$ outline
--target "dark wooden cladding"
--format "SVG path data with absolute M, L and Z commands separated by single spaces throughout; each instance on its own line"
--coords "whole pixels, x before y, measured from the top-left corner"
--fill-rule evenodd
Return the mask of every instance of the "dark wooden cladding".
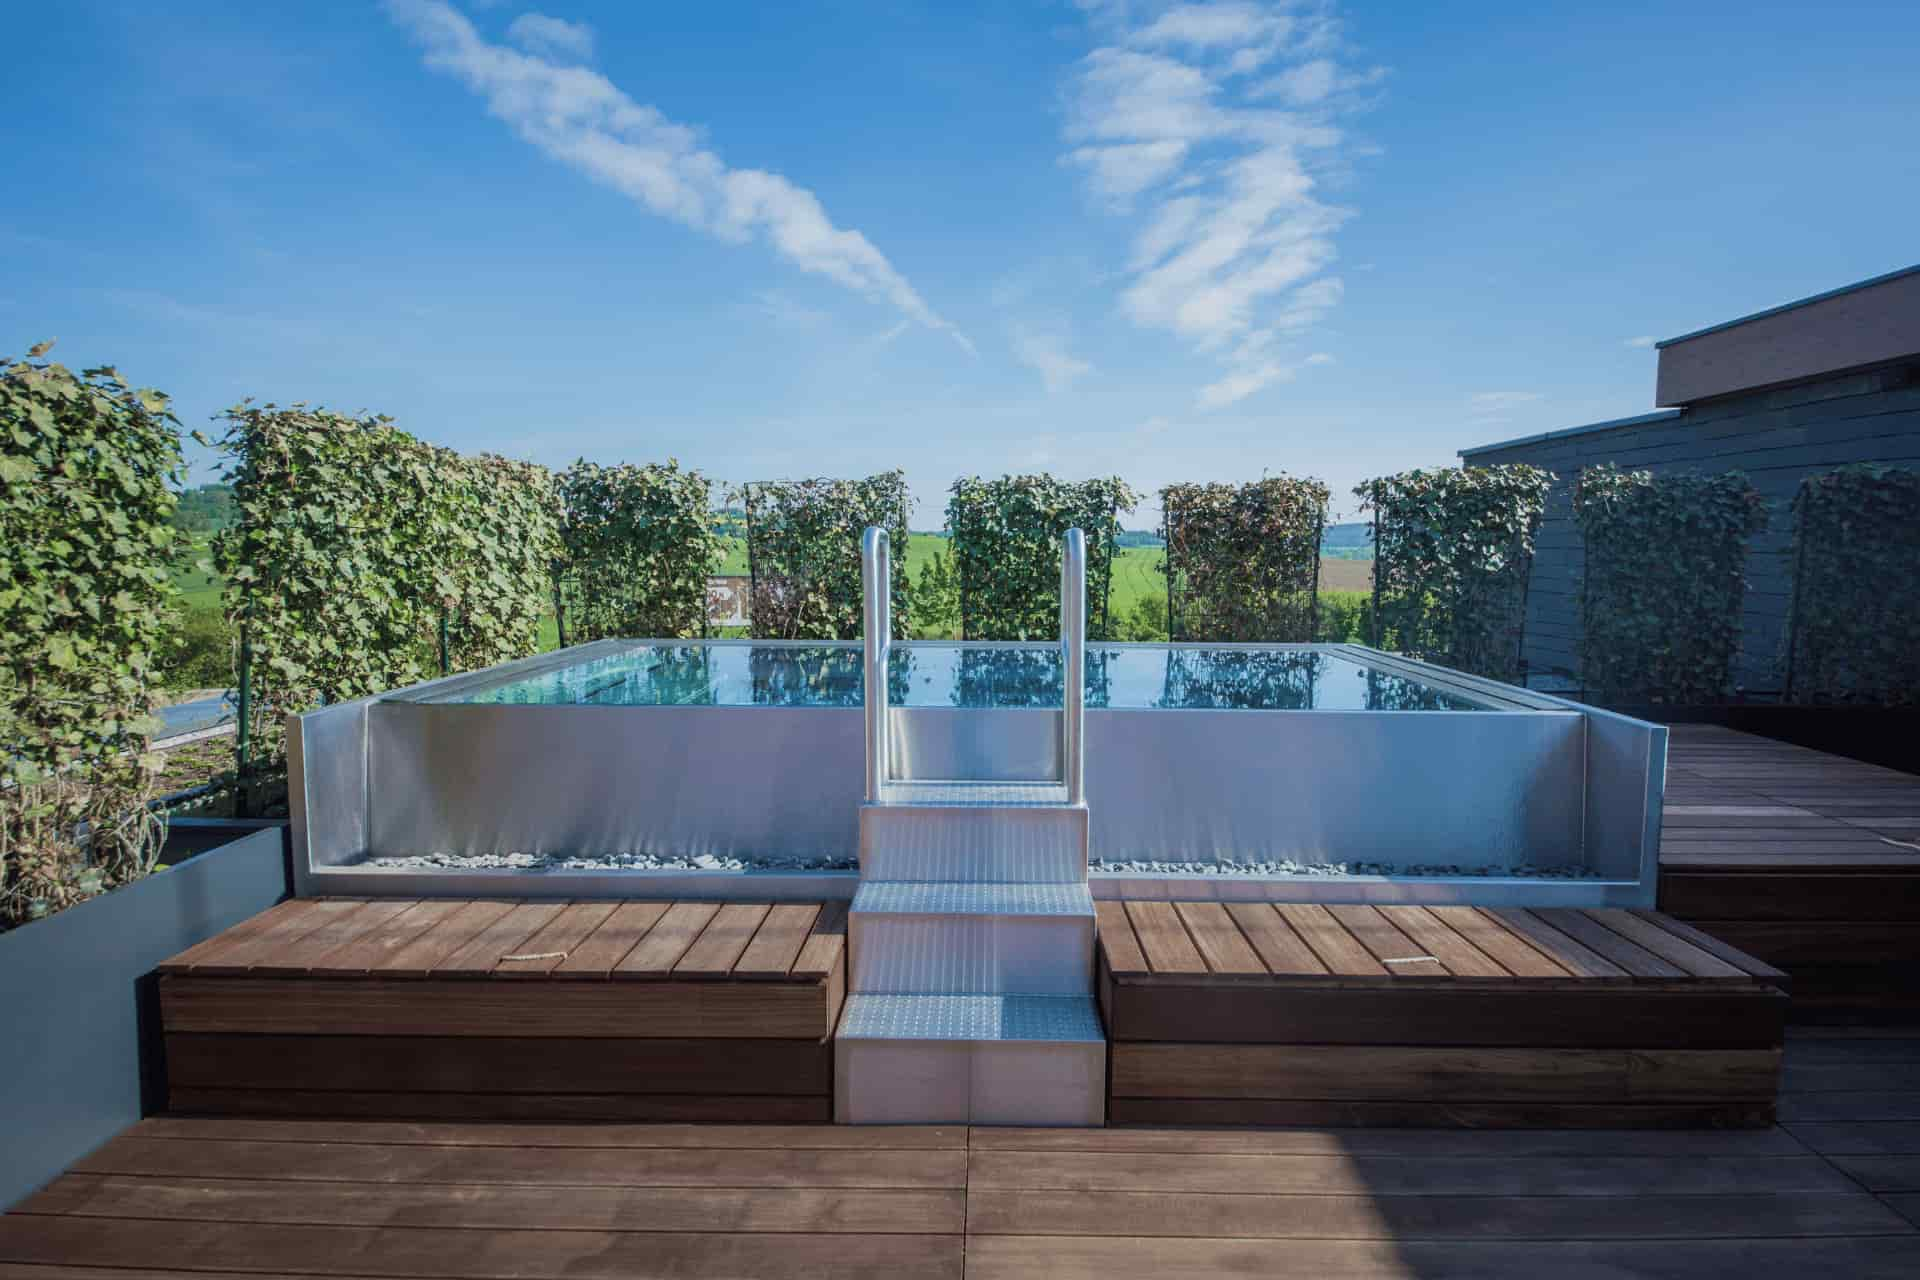
M 1755 1125 L 1770 1118 L 1787 999 L 1768 966 L 1659 913 L 1609 910 L 1286 904 L 1133 903 L 1100 912 L 1099 994 L 1111 1041 L 1109 1119 L 1113 1124 Z
M 172 1108 L 203 1113 L 543 1120 L 681 1120 L 792 1123 L 831 1120 L 831 1038 L 845 990 L 845 903 L 327 901 L 285 903 L 160 966 L 160 1005 Z

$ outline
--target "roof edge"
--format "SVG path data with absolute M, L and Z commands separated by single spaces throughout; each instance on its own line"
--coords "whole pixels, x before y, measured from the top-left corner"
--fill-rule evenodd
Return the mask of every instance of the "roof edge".
M 1656 342 L 1655 349 L 1663 349 L 1669 346 L 1732 328 L 1789 311 L 1873 287 L 1920 272 L 1920 264 L 1914 265 L 1803 298 Z
M 1458 450 L 1458 456 L 1465 458 L 1480 454 L 1577 435 L 1642 425 L 1674 419 L 1684 415 L 1682 408 L 1659 409 L 1649 413 L 1566 428 Z

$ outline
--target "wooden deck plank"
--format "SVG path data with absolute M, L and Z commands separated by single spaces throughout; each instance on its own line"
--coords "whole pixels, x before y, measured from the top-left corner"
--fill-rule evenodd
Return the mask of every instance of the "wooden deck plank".
M 1582 913 L 1598 924 L 1609 929 L 1682 970 L 1691 978 L 1702 981 L 1750 983 L 1754 979 L 1742 969 L 1703 949 L 1665 928 L 1661 922 L 1647 919 L 1623 909 L 1591 909 Z
M 1488 1130 L 1275 1128 L 1243 1127 L 1219 1129 L 1088 1128 L 973 1128 L 968 1141 L 972 1151 L 1001 1150 L 1119 1152 L 1201 1155 L 1298 1155 L 1444 1158 L 1503 1157 L 1749 1157 L 1804 1156 L 1806 1146 L 1779 1128 L 1742 1131 L 1621 1131 L 1570 1129 L 1494 1129 Z M 144 1134 L 159 1121 L 149 1120 L 135 1131 Z M 197 1126 L 210 1122 L 195 1120 L 182 1123 Z
M 1197 949 L 1212 973 L 1265 975 L 1267 969 L 1231 917 L 1218 902 L 1174 903 L 1175 909 Z
M 1632 1197 L 1751 1194 L 1803 1195 L 1854 1192 L 1850 1180 L 1818 1156 L 1766 1158 L 1696 1156 L 1683 1159 L 1634 1157 L 1477 1157 L 1468 1159 L 1405 1157 L 974 1151 L 968 1181 L 970 1191 L 1057 1191 L 1299 1195 L 1628 1196 Z
M 1109 970 L 1116 978 L 1150 974 L 1151 968 L 1139 943 L 1123 903 L 1117 900 L 1102 900 L 1094 902 L 1099 942 L 1106 956 Z
M 1345 976 L 1386 977 L 1389 972 L 1363 944 L 1352 936 L 1326 908 L 1316 904 L 1280 903 L 1274 908 L 1326 965 L 1330 973 Z
M 150 1218 L 168 1220 L 515 1230 L 579 1230 L 726 1233 L 794 1232 L 948 1234 L 964 1229 L 965 1193 L 958 1189 L 772 1187 L 724 1188 L 326 1183 L 222 1178 L 157 1178 L 69 1173 L 16 1208 L 22 1213 L 103 1218 Z
M 783 903 L 772 906 L 756 934 L 733 966 L 731 976 L 738 979 L 785 979 L 798 959 L 821 909 L 819 903 Z
M 673 977 L 682 979 L 723 978 L 729 974 L 769 913 L 770 904 L 730 902 L 722 906 L 673 967 Z
M 225 933 L 207 941 L 212 945 L 194 961 L 191 971 L 210 975 L 236 975 L 248 973 L 257 960 L 270 955 L 337 918 L 357 912 L 363 904 L 358 900 L 317 899 L 284 903 L 272 910 L 276 918 L 270 925 L 256 932 L 241 932 L 234 938 Z M 280 907 L 289 908 L 282 914 Z
M 496 977 L 544 977 L 561 964 L 611 916 L 617 904 L 611 902 L 580 902 L 567 905 L 543 927 L 518 947 L 517 951 L 501 957 L 493 971 Z
M 1535 980 L 1571 980 L 1574 975 L 1526 940 L 1497 921 L 1469 906 L 1431 906 L 1423 909 L 1517 978 Z
M 670 906 L 668 902 L 629 902 L 621 902 L 599 927 L 570 952 L 568 956 L 550 971 L 550 976 L 561 978 L 607 979 L 613 968 L 633 950 Z
M 1493 980 L 1510 981 L 1514 975 L 1422 906 L 1412 905 L 1387 905 L 1378 908 L 1379 913 L 1416 947 L 1428 954 L 1434 955 L 1450 975 L 1461 980 Z
M 140 1138 L 299 1142 L 344 1142 L 383 1145 L 550 1147 L 811 1149 L 966 1149 L 970 1140 L 965 1126 L 780 1126 L 676 1124 L 510 1124 L 331 1120 L 327 1121 L 159 1116 L 142 1121 L 126 1132 Z M 1754 1154 L 1800 1154 L 1800 1145 L 1786 1139 L 1784 1149 L 1753 1147 Z M 1713 1135 L 1723 1141 L 1737 1135 Z
M 439 1086 L 432 1092 L 324 1089 L 240 1089 L 173 1086 L 169 1093 L 170 1106 L 184 1116 L 417 1121 L 422 1122 L 490 1122 L 520 1124 L 593 1124 L 831 1125 L 833 1121 L 832 1097 L 825 1093 L 640 1093 L 623 1084 L 617 1092 L 564 1092 L 516 1093 L 451 1091 Z
M 612 976 L 619 978 L 665 979 L 721 908 L 718 902 L 675 902 L 634 949 L 612 969 Z
M 155 970 L 161 973 L 178 973 L 190 971 L 201 960 L 226 952 L 231 952 L 272 930 L 291 928 L 296 920 L 307 912 L 312 900 L 289 899 L 258 913 L 162 962 Z
M 476 900 L 460 904 L 454 912 L 407 945 L 384 960 L 378 972 L 380 978 L 425 979 L 443 961 L 465 946 L 479 934 L 513 909 L 513 902 L 492 900 Z
M 430 900 L 418 902 L 370 931 L 315 959 L 307 968 L 308 976 L 342 976 L 364 974 L 378 968 L 392 956 L 429 931 L 459 908 L 456 900 Z
M 1405 979 L 1430 979 L 1449 978 L 1451 974 L 1439 957 L 1429 954 L 1392 923 L 1376 908 L 1369 905 L 1337 904 L 1327 907 L 1328 912 L 1373 955 L 1392 976 Z
M 965 1187 L 966 1152 L 952 1149 L 888 1150 L 689 1148 L 575 1148 L 391 1146 L 376 1144 L 149 1139 L 121 1136 L 74 1164 L 72 1172 L 140 1177 L 217 1177 L 230 1179 L 381 1184 L 545 1185 L 550 1186 L 682 1187 L 951 1188 Z
M 796 979 L 824 978 L 840 967 L 844 958 L 849 904 L 846 900 L 832 900 L 823 905 L 799 954 L 790 971 L 790 976 Z
M 1328 972 L 1326 965 L 1270 903 L 1228 903 L 1226 909 L 1250 944 L 1254 947 L 1267 969 L 1275 975 L 1322 975 Z
M 1173 1280 L 1296 1277 L 1306 1280 L 1535 1280 L 1539 1277 L 1632 1277 L 1636 1280 L 1742 1280 L 1746 1278 L 1828 1275 L 1856 1280 L 1908 1280 L 1920 1264 L 1920 1241 L 1910 1237 L 1784 1240 L 1564 1241 L 1391 1241 L 1184 1239 L 1112 1236 L 979 1236 L 969 1237 L 967 1265 L 968 1280 L 1131 1280 L 1135 1277 Z
M 125 1267 L 146 1265 L 156 1258 L 188 1259 L 205 1271 L 297 1271 L 390 1277 L 508 1276 L 530 1280 L 633 1280 L 640 1277 L 836 1276 L 895 1280 L 904 1275 L 959 1278 L 963 1272 L 961 1236 L 804 1233 L 723 1234 L 585 1231 L 503 1231 L 427 1228 L 398 1231 L 381 1228 L 115 1219 L 110 1230 L 93 1218 L 10 1215 L 0 1219 L 0 1259 L 32 1263 L 57 1259 L 89 1265 Z
M 565 904 L 555 902 L 527 901 L 516 904 L 476 932 L 461 946 L 434 964 L 431 974 L 434 978 L 489 978 L 503 956 L 517 953 L 527 941 L 560 914 Z
M 1206 962 L 1192 942 L 1171 903 L 1158 901 L 1134 900 L 1125 903 L 1125 910 L 1149 963 L 1156 974 L 1176 973 L 1203 974 L 1208 971 Z
M 1059 1191 L 1028 1188 L 1015 1191 L 972 1190 L 967 1201 L 968 1230 L 974 1235 L 1104 1236 L 1123 1230 L 1128 1236 L 1312 1240 L 1480 1239 L 1535 1240 L 1738 1239 L 1765 1236 L 1882 1235 L 1901 1232 L 1904 1224 L 1895 1212 L 1866 1196 L 1789 1194 L 1496 1196 L 1482 1195 L 1325 1195 L 1226 1194 L 1148 1191 Z
M 1607 959 L 1639 980 L 1668 980 L 1685 979 L 1688 975 L 1685 970 L 1598 923 L 1581 911 L 1569 908 L 1533 909 L 1537 918 Z
M 1474 908 L 1519 936 L 1573 976 L 1592 981 L 1629 982 L 1632 978 L 1625 970 L 1526 910 L 1513 908 Z
M 303 976 L 312 965 L 344 946 L 368 935 L 415 905 L 415 900 L 393 899 L 364 901 L 356 911 L 343 912 L 326 920 L 317 928 L 274 947 L 255 961 L 249 972 L 259 976 Z
M 1634 913 L 1677 937 L 1729 963 L 1762 982 L 1784 985 L 1789 979 L 1789 974 L 1754 957 L 1685 922 L 1660 913 L 1642 910 Z

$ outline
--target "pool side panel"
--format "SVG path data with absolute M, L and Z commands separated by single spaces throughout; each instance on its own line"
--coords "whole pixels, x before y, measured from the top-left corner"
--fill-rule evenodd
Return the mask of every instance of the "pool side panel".
M 370 708 L 368 739 L 373 789 L 367 848 L 376 856 L 499 853 L 749 855 L 764 857 L 852 857 L 857 847 L 864 760 L 863 728 L 859 709 L 760 707 L 677 707 L 509 706 L 393 702 Z
M 1578 864 L 1582 861 L 1583 721 L 1577 714 L 1448 711 L 1418 712 L 1153 711 L 1088 709 L 1087 788 L 1093 858 L 1209 862 L 1380 860 L 1468 867 Z

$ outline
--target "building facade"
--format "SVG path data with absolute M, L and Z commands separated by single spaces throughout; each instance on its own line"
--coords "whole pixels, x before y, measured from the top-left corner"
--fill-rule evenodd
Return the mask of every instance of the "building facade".
M 1583 545 L 1571 508 L 1572 485 L 1582 467 L 1604 463 L 1662 473 L 1743 471 L 1768 501 L 1771 524 L 1751 542 L 1742 641 L 1733 672 L 1737 694 L 1758 698 L 1776 696 L 1782 688 L 1789 615 L 1794 592 L 1792 499 L 1804 477 L 1845 465 L 1864 462 L 1920 467 L 1920 265 L 1658 344 L 1656 412 L 1460 450 L 1465 466 L 1528 463 L 1555 472 L 1530 580 L 1523 654 L 1533 688 L 1578 690 Z M 1799 589 L 1817 595 L 1821 584 L 1802 582 Z M 1889 584 L 1889 589 L 1918 590 L 1917 584 Z

